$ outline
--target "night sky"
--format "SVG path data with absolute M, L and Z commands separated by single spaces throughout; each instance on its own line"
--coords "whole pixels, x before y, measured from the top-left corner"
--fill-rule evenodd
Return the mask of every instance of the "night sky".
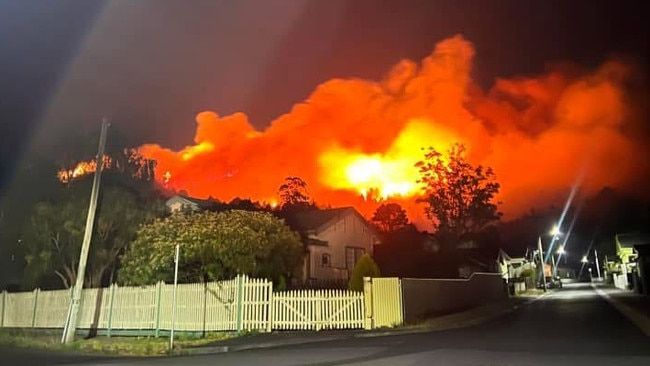
M 262 128 L 308 95 L 320 82 L 337 77 L 379 78 L 401 58 L 422 59 L 441 39 L 461 33 L 476 46 L 475 79 L 486 88 L 497 78 L 542 73 L 549 62 L 570 61 L 592 67 L 612 56 L 627 56 L 646 68 L 648 63 L 648 18 L 641 1 L 551 0 L 540 1 L 494 0 L 280 0 L 276 1 L 256 0 L 160 0 L 114 1 L 84 0 L 30 1 L 0 0 L 0 180 L 5 183 L 25 150 L 42 146 L 73 130 L 95 128 L 105 114 L 118 128 L 131 134 L 138 142 L 157 142 L 176 149 L 192 142 L 195 113 L 209 108 L 223 115 L 238 111 L 246 112 L 254 126 Z M 639 75 L 642 84 L 648 81 Z

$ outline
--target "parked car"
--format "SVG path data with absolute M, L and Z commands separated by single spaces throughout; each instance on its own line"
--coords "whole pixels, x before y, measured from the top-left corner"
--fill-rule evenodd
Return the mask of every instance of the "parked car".
M 556 277 L 547 277 L 546 280 L 546 289 L 553 289 L 562 288 L 562 282 L 560 277 L 558 276 L 554 276 Z M 539 281 L 536 287 L 540 289 L 544 288 L 543 282 Z

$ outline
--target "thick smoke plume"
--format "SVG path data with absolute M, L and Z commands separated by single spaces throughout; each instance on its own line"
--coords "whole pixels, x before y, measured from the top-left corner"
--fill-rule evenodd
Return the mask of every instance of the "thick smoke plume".
M 622 62 L 610 61 L 589 72 L 553 70 L 539 76 L 497 80 L 489 91 L 481 90 L 470 78 L 474 53 L 473 44 L 458 36 L 438 43 L 433 52 L 420 63 L 405 59 L 393 67 L 383 80 L 334 79 L 319 85 L 305 101 L 294 105 L 290 112 L 278 118 L 264 131 L 257 131 L 242 112 L 225 117 L 209 111 L 198 113 L 195 143 L 177 152 L 152 143 L 139 148 L 145 157 L 157 160 L 156 176 L 169 187 L 196 197 L 212 197 L 227 201 L 239 196 L 274 203 L 277 199 L 277 189 L 286 176 L 299 176 L 308 183 L 313 198 L 321 205 L 352 205 L 368 216 L 375 209 L 377 199 L 388 198 L 406 206 L 412 219 L 422 220 L 421 207 L 415 206 L 418 172 L 413 166 L 422 156 L 421 148 L 431 146 L 444 150 L 454 142 L 465 143 L 472 163 L 493 167 L 502 186 L 499 198 L 504 215 L 511 218 L 536 206 L 562 202 L 579 175 L 583 174 L 582 191 L 589 193 L 606 186 L 625 187 L 643 161 L 641 149 L 624 133 L 631 117 L 623 85 L 632 70 Z

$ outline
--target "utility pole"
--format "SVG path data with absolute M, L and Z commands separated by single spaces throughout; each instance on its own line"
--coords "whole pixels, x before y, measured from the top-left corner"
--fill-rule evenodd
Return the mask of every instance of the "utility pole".
M 109 125 L 107 118 L 105 116 L 102 121 L 98 150 L 96 157 L 96 166 L 85 229 L 76 277 L 76 282 L 74 286 L 72 299 L 70 305 L 69 314 L 63 336 L 64 343 L 70 343 L 74 341 L 74 335 L 76 330 L 78 314 L 82 291 L 85 275 L 85 271 L 93 229 L 94 221 L 100 185 L 101 173 L 103 166 L 103 157 L 105 148 L 106 136 Z
M 540 262 L 541 270 L 541 274 L 543 286 L 543 291 L 546 292 L 546 280 L 544 270 L 544 261 L 542 249 L 542 243 L 541 236 L 539 236 L 538 239 L 538 250 Z
M 598 278 L 600 281 L 601 277 L 601 273 L 600 270 L 599 261 L 596 248 L 595 250 L 594 248 L 595 260 L 596 266 Z
M 178 269 L 180 249 L 180 245 L 178 243 L 175 248 L 175 255 L 174 260 L 175 264 L 174 277 L 173 300 L 172 301 L 172 316 L 170 338 L 170 350 L 173 350 L 174 338 L 175 323 L 176 313 L 177 289 L 178 283 Z
M 557 261 L 556 261 L 554 256 L 551 252 L 552 267 L 552 277 L 554 277 L 556 275 L 557 271 L 557 265 L 559 262 L 559 257 Z

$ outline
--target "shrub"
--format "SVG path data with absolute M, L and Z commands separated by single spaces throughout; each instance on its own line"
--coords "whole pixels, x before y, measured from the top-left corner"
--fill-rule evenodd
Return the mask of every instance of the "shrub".
M 363 277 L 377 277 L 381 276 L 379 268 L 375 262 L 368 254 L 364 254 L 357 262 L 353 269 L 348 286 L 349 289 L 353 291 L 363 291 Z

